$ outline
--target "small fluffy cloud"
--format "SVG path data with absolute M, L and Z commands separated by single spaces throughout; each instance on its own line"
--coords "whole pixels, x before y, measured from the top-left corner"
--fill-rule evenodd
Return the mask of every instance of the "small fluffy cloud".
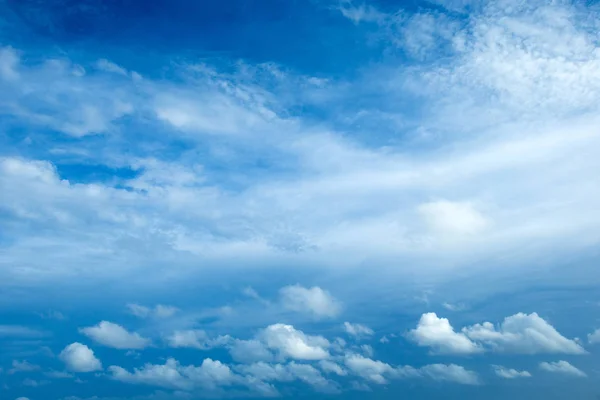
M 591 344 L 595 344 L 600 343 L 600 329 L 598 329 L 592 333 L 588 335 L 588 342 Z
M 519 371 L 515 369 L 510 369 L 502 366 L 494 365 L 492 367 L 496 375 L 500 377 L 505 379 L 528 378 L 532 376 L 528 371 Z
M 427 313 L 422 315 L 416 329 L 411 330 L 406 336 L 420 346 L 432 348 L 433 352 L 443 354 L 472 354 L 484 351 L 480 346 L 470 340 L 465 334 L 455 332 L 448 319 L 444 318 L 440 318 L 434 313 Z
M 375 332 L 370 328 L 366 326 L 361 324 L 355 323 L 344 322 L 344 331 L 351 336 L 358 337 L 358 338 L 366 336 L 372 336 Z
M 65 347 L 59 355 L 59 359 L 64 362 L 68 369 L 74 372 L 91 372 L 103 369 L 101 363 L 95 356 L 93 351 L 89 348 L 81 343 L 75 342 Z
M 316 317 L 325 318 L 332 318 L 337 316 L 341 311 L 341 306 L 338 300 L 337 300 L 326 291 L 318 287 L 306 288 L 299 285 L 292 285 L 280 289 L 280 294 L 283 306 L 288 309 L 293 311 L 311 314 Z
M 543 370 L 549 372 L 562 374 L 571 376 L 582 377 L 587 377 L 587 374 L 572 365 L 566 361 L 559 361 L 557 362 L 544 362 L 540 363 L 539 367 Z
M 493 351 L 526 354 L 553 353 L 574 354 L 585 354 L 586 352 L 578 343 L 563 336 L 551 325 L 535 313 L 529 314 L 519 313 L 506 318 L 498 328 L 488 322 L 464 328 L 462 332 L 472 340 L 482 343 Z
M 275 324 L 269 326 L 263 330 L 259 336 L 268 348 L 277 351 L 281 358 L 290 358 L 298 360 L 320 360 L 328 358 L 329 354 L 327 350 L 330 344 L 328 340 L 320 336 L 313 336 L 307 335 L 290 325 L 280 324 Z
M 102 321 L 97 325 L 80 329 L 80 332 L 87 336 L 96 342 L 105 346 L 120 349 L 142 349 L 151 345 L 150 339 L 145 338 L 137 333 L 131 333 L 129 332 L 121 326 L 107 321 Z
M 467 370 L 464 367 L 453 364 L 448 365 L 442 364 L 433 364 L 422 367 L 420 371 L 424 374 L 435 380 L 453 382 L 468 385 L 476 385 L 480 384 L 480 380 L 475 372 Z

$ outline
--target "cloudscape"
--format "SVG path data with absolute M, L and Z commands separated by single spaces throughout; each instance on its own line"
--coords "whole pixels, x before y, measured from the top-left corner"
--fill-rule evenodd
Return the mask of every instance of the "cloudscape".
M 600 391 L 600 3 L 584 0 L 147 0 L 0 0 L 0 400 L 189 400 L 209 398 L 412 399 L 599 399 Z

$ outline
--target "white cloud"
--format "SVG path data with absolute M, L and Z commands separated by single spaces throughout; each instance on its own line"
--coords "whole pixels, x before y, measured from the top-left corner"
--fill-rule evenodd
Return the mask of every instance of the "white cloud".
M 292 311 L 308 313 L 320 318 L 332 318 L 337 316 L 341 311 L 341 306 L 338 300 L 337 300 L 326 291 L 318 287 L 306 288 L 299 285 L 294 285 L 285 287 L 280 289 L 280 295 L 284 307 Z
M 433 352 L 445 354 L 472 354 L 487 351 L 526 354 L 558 353 L 569 354 L 585 354 L 586 352 L 576 341 L 565 338 L 551 325 L 535 313 L 529 314 L 519 313 L 505 318 L 503 322 L 496 328 L 490 321 L 466 327 L 457 333 L 446 318 L 438 318 L 435 313 L 423 314 L 416 328 L 407 333 L 407 337 L 421 346 L 431 347 Z
M 214 338 L 210 338 L 206 332 L 202 330 L 184 330 L 182 331 L 176 331 L 166 338 L 168 345 L 174 348 L 193 348 L 205 350 L 218 346 L 221 346 L 231 342 L 232 339 L 228 336 L 221 336 Z
M 411 330 L 406 336 L 414 341 L 420 346 L 427 347 L 431 347 L 435 353 L 446 354 L 473 354 L 482 352 L 483 350 L 479 345 L 473 342 L 464 333 L 457 333 L 446 318 L 438 318 L 435 313 L 427 313 L 422 315 L 416 329 Z
M 270 382 L 291 382 L 297 380 L 304 382 L 314 388 L 314 390 L 325 393 L 339 393 L 338 385 L 334 382 L 325 378 L 317 369 L 310 365 L 306 364 L 300 364 L 293 361 L 287 364 L 271 364 L 260 362 L 247 365 L 238 365 L 235 367 L 237 371 L 245 375 L 261 381 Z
M 347 373 L 341 366 L 336 363 L 332 361 L 326 360 L 321 360 L 318 364 L 322 371 L 326 373 L 333 374 L 340 376 L 345 376 L 348 374 Z
M 519 371 L 515 369 L 506 368 L 502 366 L 494 365 L 493 368 L 496 375 L 500 377 L 505 379 L 528 378 L 532 376 L 528 371 Z
M 259 336 L 268 348 L 277 351 L 280 357 L 301 360 L 321 360 L 330 357 L 327 349 L 330 345 L 329 341 L 323 337 L 307 335 L 290 325 L 280 324 L 275 324 L 269 326 L 262 331 Z
M 137 333 L 133 333 L 129 332 L 121 326 L 107 321 L 101 321 L 98 325 L 90 327 L 82 328 L 79 331 L 96 342 L 105 346 L 120 349 L 142 349 L 151 345 L 151 340 L 143 337 Z
M 345 361 L 344 361 L 347 368 L 356 375 L 360 376 L 369 381 L 376 384 L 384 384 L 388 383 L 388 378 L 396 376 L 396 369 L 388 364 L 355 354 L 346 356 Z
M 422 367 L 419 371 L 435 380 L 453 382 L 468 385 L 476 385 L 480 384 L 479 378 L 475 372 L 467 370 L 464 367 L 453 364 L 448 365 L 440 364 L 433 364 Z
M 572 365 L 566 361 L 559 361 L 557 362 L 544 362 L 540 363 L 539 367 L 543 370 L 549 372 L 579 377 L 587 377 L 587 374 Z
M 424 366 L 418 369 L 408 366 L 394 367 L 386 363 L 355 354 L 350 354 L 345 357 L 345 364 L 350 372 L 361 377 L 374 384 L 387 384 L 389 379 L 421 378 L 425 377 L 439 381 L 455 382 L 460 384 L 473 385 L 480 384 L 480 380 L 477 374 L 462 367 L 454 364 L 433 364 Z
M 355 323 L 344 322 L 344 328 L 346 332 L 347 333 L 352 336 L 357 337 L 372 336 L 375 332 L 370 328 L 366 326 L 361 324 Z
M 29 400 L 29 398 L 25 397 L 19 397 L 14 400 Z
M 585 354 L 586 352 L 577 342 L 564 337 L 551 325 L 535 313 L 529 314 L 519 313 L 506 318 L 498 328 L 488 322 L 463 328 L 463 333 L 472 340 L 483 344 L 494 351 L 527 354 L 553 353 L 574 354 Z
M 464 311 L 466 308 L 467 307 L 463 304 L 453 304 L 445 302 L 442 305 L 444 308 L 450 311 L 458 312 L 459 311 Z
M 230 368 L 220 362 L 208 358 L 203 360 L 202 364 L 197 367 L 192 365 L 188 366 L 183 366 L 173 359 L 168 359 L 164 365 L 145 364 L 143 368 L 130 372 L 119 366 L 110 366 L 108 369 L 111 374 L 113 379 L 123 382 L 134 384 L 141 384 L 162 387 L 172 389 L 189 391 L 195 388 L 201 388 L 207 390 L 213 390 L 219 387 L 231 385 L 237 381 L 238 377 L 232 372 Z
M 262 381 L 277 381 L 286 382 L 293 381 L 294 377 L 285 364 L 271 364 L 263 362 L 255 362 L 257 363 L 245 364 L 240 364 L 235 367 L 237 371 L 245 375 L 249 375 Z
M 91 372 L 101 370 L 102 368 L 101 362 L 95 356 L 93 351 L 89 348 L 81 343 L 75 342 L 65 347 L 59 355 L 59 359 L 64 362 L 67 368 L 68 369 L 74 372 Z
M 205 331 L 201 330 L 187 330 L 185 331 L 176 331 L 171 335 L 167 338 L 168 346 L 176 348 L 188 348 L 207 349 L 209 348 L 208 344 L 209 338 Z
M 591 344 L 595 344 L 600 343 L 600 329 L 597 329 L 597 330 L 590 334 L 588 334 L 588 342 Z

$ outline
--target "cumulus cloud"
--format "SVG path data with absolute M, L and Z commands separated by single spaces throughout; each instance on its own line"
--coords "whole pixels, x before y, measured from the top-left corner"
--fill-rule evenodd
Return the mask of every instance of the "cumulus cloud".
M 332 318 L 337 316 L 341 311 L 341 306 L 338 300 L 337 300 L 326 291 L 318 287 L 306 288 L 299 285 L 285 286 L 280 291 L 281 300 L 284 307 L 293 311 L 311 314 L 320 318 Z
M 457 333 L 446 318 L 440 318 L 434 313 L 427 313 L 422 315 L 416 329 L 411 330 L 406 336 L 420 346 L 432 348 L 432 352 L 443 354 L 473 354 L 482 352 L 483 350 L 479 345 L 473 342 L 463 333 Z
M 505 379 L 528 378 L 532 376 L 528 371 L 519 371 L 515 369 L 507 368 L 502 366 L 494 365 L 492 367 L 496 375 L 500 377 Z
M 587 374 L 572 365 L 566 361 L 559 361 L 557 362 L 544 362 L 540 363 L 539 367 L 543 370 L 549 372 L 578 377 L 587 377 Z
M 333 344 L 322 336 L 306 334 L 290 325 L 280 323 L 271 325 L 259 331 L 254 338 L 246 340 L 232 338 L 225 336 L 218 338 L 219 344 L 227 347 L 233 359 L 239 362 L 250 363 L 265 361 L 269 362 L 276 359 L 280 361 L 285 359 L 312 361 L 323 360 L 330 358 L 330 350 L 341 351 L 345 345 L 336 340 Z
M 97 371 L 102 369 L 102 364 L 95 356 L 93 351 L 87 346 L 77 342 L 75 342 L 65 347 L 59 355 L 59 359 L 64 362 L 67 368 L 68 369 L 74 372 L 90 372 Z
M 142 349 L 151 345 L 151 340 L 143 337 L 137 333 L 131 333 L 121 326 L 111 322 L 105 321 L 101 321 L 98 325 L 90 327 L 82 328 L 79 331 L 96 342 L 105 346 L 120 349 Z
M 551 325 L 536 313 L 529 314 L 519 313 L 505 318 L 498 328 L 488 322 L 463 328 L 463 333 L 472 340 L 481 343 L 493 351 L 526 354 L 553 353 L 574 354 L 585 354 L 586 352 L 576 341 L 565 338 Z
M 280 324 L 275 324 L 269 326 L 262 331 L 259 336 L 267 347 L 277 352 L 280 357 L 285 358 L 290 358 L 298 360 L 321 360 L 329 357 L 328 347 L 331 345 L 328 340 L 321 336 L 315 336 L 307 335 L 290 325 Z
M 351 336 L 358 338 L 368 336 L 372 336 L 375 332 L 370 328 L 362 324 L 354 323 L 344 322 L 344 331 Z
M 497 328 L 490 321 L 465 327 L 459 332 L 455 331 L 446 318 L 438 318 L 435 313 L 428 313 L 422 315 L 417 327 L 409 332 L 406 336 L 421 346 L 432 348 L 432 352 L 444 354 L 472 354 L 487 351 L 526 354 L 558 353 L 569 354 L 585 354 L 586 352 L 580 344 L 573 340 L 565 338 L 551 325 L 535 313 L 529 314 L 519 313 L 506 318 Z

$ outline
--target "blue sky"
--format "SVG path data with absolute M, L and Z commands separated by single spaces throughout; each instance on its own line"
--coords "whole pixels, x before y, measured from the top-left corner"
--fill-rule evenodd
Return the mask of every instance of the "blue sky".
M 597 399 L 600 394 L 599 187 L 600 9 L 596 2 L 556 0 L 300 1 L 130 1 L 0 0 L 0 398 L 12 400 L 160 400 L 213 398 L 422 399 Z

